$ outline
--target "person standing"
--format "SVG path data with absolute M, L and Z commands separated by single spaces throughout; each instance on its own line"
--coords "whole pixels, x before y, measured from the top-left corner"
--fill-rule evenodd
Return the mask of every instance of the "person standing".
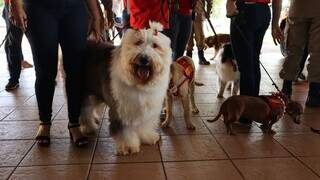
M 270 24 L 271 14 L 269 6 L 270 0 L 227 0 L 226 9 L 227 7 L 227 16 L 231 18 L 230 31 L 232 48 L 239 67 L 240 75 L 240 95 L 259 96 L 261 75 L 260 68 L 260 53 L 265 33 Z M 276 42 L 279 42 L 283 39 L 281 31 L 278 23 L 280 16 L 282 0 L 272 0 L 272 34 Z M 241 118 L 240 122 L 246 123 L 252 121 Z
M 174 61 L 178 59 L 179 57 L 183 56 L 187 44 L 191 34 L 192 28 L 192 12 L 194 5 L 195 7 L 196 0 L 174 0 L 171 5 L 172 6 L 172 10 L 170 16 L 170 29 L 172 33 L 172 40 L 171 44 L 173 53 L 173 59 Z
M 309 63 L 307 67 L 308 73 L 309 88 L 308 97 L 306 103 L 306 107 L 320 107 L 320 72 L 319 68 L 320 62 L 320 13 L 320 1 L 316 0 L 309 0 L 307 3 L 300 0 L 291 0 L 289 11 L 289 15 L 285 32 L 285 40 L 287 55 L 284 62 L 283 66 L 280 72 L 280 77 L 284 79 L 282 91 L 285 94 L 290 97 L 292 93 L 292 81 L 294 81 L 298 75 L 300 68 L 300 63 L 301 59 L 304 55 L 305 47 L 308 47 Z
M 187 47 L 187 51 L 186 55 L 190 57 L 192 57 L 192 53 L 194 44 L 194 39 L 195 39 L 198 52 L 199 64 L 204 65 L 210 65 L 210 62 L 205 59 L 204 54 L 204 50 L 205 44 L 204 40 L 205 40 L 203 29 L 203 22 L 205 18 L 210 18 L 211 11 L 212 7 L 212 0 L 198 0 L 196 3 L 194 10 L 195 17 L 192 23 L 192 31 Z
M 83 136 L 80 130 L 79 118 L 82 99 L 81 96 L 82 79 L 84 64 L 84 60 L 87 41 L 87 37 L 91 40 L 98 42 L 102 40 L 102 30 L 104 25 L 101 19 L 101 11 L 96 0 L 43 0 L 39 1 L 29 0 L 11 0 L 11 13 L 14 24 L 21 28 L 25 32 L 31 46 L 36 74 L 35 88 L 40 120 L 41 122 L 36 136 L 36 140 L 39 145 L 50 145 L 50 132 L 52 113 L 52 105 L 55 86 L 55 79 L 57 74 L 58 52 L 58 44 L 60 44 L 63 56 L 63 64 L 66 75 L 65 85 L 68 108 L 68 116 L 69 120 L 68 127 L 70 133 L 70 137 L 76 146 L 85 146 L 88 142 L 87 138 Z M 88 34 L 88 9 L 91 15 L 89 37 Z
M 29 68 L 34 67 L 26 61 L 24 61 L 24 59 L 21 46 L 23 35 L 23 31 L 17 27 L 13 25 L 10 21 L 9 12 L 9 0 L 5 0 L 4 5 L 2 17 L 4 18 L 6 25 L 7 35 L 8 33 L 5 43 L 5 49 L 8 66 L 10 77 L 5 87 L 5 90 L 10 91 L 15 89 L 18 88 L 19 84 L 19 80 L 21 72 L 21 68 Z

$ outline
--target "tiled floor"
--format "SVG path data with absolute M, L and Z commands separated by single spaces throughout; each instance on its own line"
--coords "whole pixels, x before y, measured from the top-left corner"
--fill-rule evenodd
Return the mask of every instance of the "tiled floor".
M 197 128 L 195 131 L 186 130 L 182 115 L 182 109 L 180 104 L 176 103 L 174 107 L 175 119 L 168 129 L 160 130 L 161 140 L 156 146 L 143 146 L 139 154 L 128 156 L 116 156 L 114 141 L 110 136 L 108 130 L 108 120 L 106 115 L 104 116 L 98 137 L 91 137 L 89 145 L 85 148 L 77 148 L 70 142 L 67 127 L 67 114 L 61 79 L 58 77 L 58 85 L 56 91 L 53 110 L 52 144 L 48 147 L 40 147 L 35 144 L 34 138 L 38 124 L 37 106 L 33 88 L 34 80 L 34 69 L 23 70 L 20 81 L 20 88 L 12 92 L 7 92 L 3 89 L 8 77 L 5 60 L 5 53 L 0 51 L 0 179 L 29 179 L 33 180 L 42 179 L 138 179 L 200 180 L 211 179 L 224 180 L 250 179 L 277 180 L 309 180 L 320 179 L 320 136 L 311 132 L 310 127 L 320 128 L 319 109 L 305 109 L 305 113 L 302 117 L 303 123 L 297 126 L 286 116 L 273 127 L 276 133 L 272 135 L 263 133 L 260 129 L 258 124 L 254 123 L 250 126 L 235 124 L 236 136 L 230 136 L 226 134 L 226 130 L 222 121 L 207 123 L 207 119 L 215 116 L 222 101 L 216 98 L 217 93 L 216 76 L 213 65 L 206 67 L 197 67 L 197 79 L 205 84 L 205 86 L 196 88 L 196 100 L 200 113 L 192 118 Z M 277 75 L 282 61 L 278 49 L 267 41 L 261 56 L 264 63 L 278 84 L 281 82 Z M 304 104 L 306 97 L 307 87 L 306 83 L 296 84 L 293 98 Z M 260 92 L 265 94 L 275 90 L 264 72 Z M 24 51 L 26 59 L 31 60 L 30 49 Z M 205 56 L 212 57 L 210 48 Z M 227 91 L 225 97 L 229 96 Z

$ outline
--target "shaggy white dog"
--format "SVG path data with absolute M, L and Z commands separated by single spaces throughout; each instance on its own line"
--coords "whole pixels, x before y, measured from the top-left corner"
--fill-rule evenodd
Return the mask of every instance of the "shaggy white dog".
M 123 155 L 140 152 L 140 144 L 156 144 L 160 137 L 157 131 L 159 124 L 159 118 L 165 96 L 168 88 L 171 59 L 170 39 L 160 32 L 163 27 L 157 23 L 150 23 L 151 28 L 142 30 L 136 30 L 130 29 L 125 33 L 120 46 L 116 47 L 105 45 L 94 45 L 89 48 L 87 65 L 88 71 L 85 79 L 86 83 L 85 98 L 80 121 L 82 132 L 89 133 L 96 129 L 100 112 L 104 104 L 109 105 L 110 131 L 116 142 L 117 149 L 117 153 Z
M 218 55 L 218 59 L 216 65 L 216 70 L 218 77 L 219 90 L 217 98 L 223 98 L 223 96 L 226 86 L 231 83 L 231 95 L 237 95 L 239 90 L 240 80 L 240 73 L 232 51 L 231 44 L 226 44 L 219 50 Z

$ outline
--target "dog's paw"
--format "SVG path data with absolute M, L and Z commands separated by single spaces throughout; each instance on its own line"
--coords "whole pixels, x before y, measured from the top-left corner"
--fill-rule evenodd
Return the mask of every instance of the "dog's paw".
M 117 148 L 117 155 L 124 156 L 132 154 L 139 153 L 140 151 L 140 145 L 123 145 L 125 144 L 121 145 Z
M 218 93 L 217 98 L 223 98 L 225 97 L 221 94 L 219 94 Z
M 147 133 L 142 136 L 144 137 L 141 137 L 141 140 L 143 144 L 151 145 L 155 145 L 160 139 L 160 135 L 156 132 L 149 132 L 151 133 Z
M 188 130 L 195 130 L 197 128 L 191 123 L 190 123 L 186 125 Z
M 196 108 L 194 109 L 192 109 L 192 113 L 194 114 L 198 114 L 199 112 L 200 111 Z

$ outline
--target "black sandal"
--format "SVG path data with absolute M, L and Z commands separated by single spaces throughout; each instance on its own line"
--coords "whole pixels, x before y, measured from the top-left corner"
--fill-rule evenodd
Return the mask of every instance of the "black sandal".
M 40 123 L 40 127 L 39 128 L 35 139 L 36 139 L 37 144 L 42 146 L 46 146 L 50 145 L 50 130 L 51 122 L 47 123 L 42 123 L 44 122 Z M 49 126 L 49 133 L 48 133 L 44 135 L 43 134 L 41 131 L 44 129 L 42 129 L 43 127 L 41 126 Z
M 78 139 L 74 139 L 72 134 L 70 130 L 70 129 L 75 128 L 81 127 L 80 126 L 80 124 L 69 124 L 68 126 L 70 138 L 77 147 L 82 147 L 88 144 L 89 142 L 88 143 L 88 138 L 86 137 L 81 137 Z

